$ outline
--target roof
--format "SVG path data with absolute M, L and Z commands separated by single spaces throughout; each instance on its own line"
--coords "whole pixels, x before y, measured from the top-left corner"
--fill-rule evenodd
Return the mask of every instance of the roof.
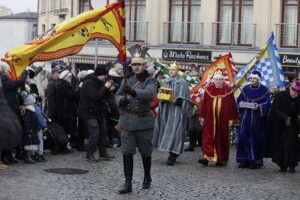
M 36 12 L 32 12 L 28 11 L 29 12 L 24 12 L 10 15 L 2 16 L 0 16 L 0 19 L 37 19 L 37 14 Z

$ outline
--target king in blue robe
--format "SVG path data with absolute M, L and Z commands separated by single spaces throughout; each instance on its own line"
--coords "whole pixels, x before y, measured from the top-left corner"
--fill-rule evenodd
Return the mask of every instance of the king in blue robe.
M 263 85 L 259 82 L 261 75 L 259 71 L 253 71 L 250 76 L 250 84 L 245 86 L 242 90 L 240 95 L 237 100 L 240 118 L 240 125 L 239 129 L 238 138 L 237 153 L 236 160 L 240 168 L 244 168 L 248 167 L 253 169 L 261 167 L 263 164 L 263 144 L 264 134 L 266 126 L 267 121 L 267 117 L 271 105 L 269 92 L 268 88 Z

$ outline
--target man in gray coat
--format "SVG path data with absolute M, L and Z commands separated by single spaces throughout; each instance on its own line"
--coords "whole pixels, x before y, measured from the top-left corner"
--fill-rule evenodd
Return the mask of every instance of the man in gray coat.
M 141 46 L 137 45 L 127 49 L 131 52 L 134 51 L 131 66 L 133 72 L 132 76 L 128 77 L 127 86 L 123 80 L 119 89 L 116 94 L 115 98 L 116 102 L 119 107 L 120 116 L 119 121 L 119 125 L 121 129 L 121 136 L 123 159 L 125 179 L 125 183 L 119 192 L 119 193 L 124 194 L 132 191 L 132 185 L 131 183 L 133 171 L 133 156 L 136 152 L 136 147 L 137 147 L 142 156 L 144 171 L 143 189 L 148 189 L 152 182 L 150 173 L 151 167 L 151 155 L 153 150 L 152 141 L 154 122 L 154 117 L 150 109 L 150 104 L 156 92 L 157 84 L 155 79 L 149 76 L 148 72 L 145 69 L 145 61 L 143 51 L 147 51 L 147 49 L 141 49 Z

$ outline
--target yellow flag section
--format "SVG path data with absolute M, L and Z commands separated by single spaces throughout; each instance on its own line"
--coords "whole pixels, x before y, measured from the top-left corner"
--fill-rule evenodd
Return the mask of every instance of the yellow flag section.
M 6 53 L 4 58 L 1 59 L 9 64 L 11 69 L 10 78 L 13 79 L 17 79 L 29 64 L 39 61 L 46 61 L 60 58 L 72 55 L 78 53 L 89 40 L 96 38 L 101 38 L 106 39 L 113 43 L 120 53 L 119 54 L 119 60 L 123 61 L 126 60 L 126 53 L 125 22 L 125 12 L 124 1 L 107 5 L 107 6 L 83 13 L 73 18 L 58 25 L 34 39 L 32 42 L 17 47 Z
M 258 56 L 253 58 L 243 69 L 239 71 L 236 78 L 235 85 L 236 89 L 234 94 L 235 98 L 238 98 L 241 92 L 241 90 L 246 84 L 247 86 L 247 75 L 258 60 L 262 59 L 267 57 L 266 51 L 267 45 L 265 45 L 261 50 Z M 238 75 L 241 74 L 240 76 Z
M 202 77 L 202 78 L 201 82 L 196 85 L 195 87 L 190 90 L 191 97 L 190 101 L 200 107 L 200 103 L 203 98 L 204 93 L 206 88 L 212 83 L 213 79 L 214 72 L 217 70 L 221 70 L 222 71 L 225 78 L 225 83 L 229 85 L 233 84 L 234 82 L 234 77 L 235 69 L 231 54 L 230 53 L 221 57 L 212 63 L 205 71 Z

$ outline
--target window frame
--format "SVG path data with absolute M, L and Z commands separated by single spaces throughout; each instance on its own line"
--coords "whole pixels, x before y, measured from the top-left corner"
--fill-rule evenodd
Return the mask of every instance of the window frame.
M 280 33 L 280 47 L 283 48 L 298 48 L 299 40 L 299 29 L 297 25 L 297 34 L 296 42 L 295 46 L 284 45 L 283 43 L 284 39 L 284 34 L 283 32 L 285 24 L 284 25 L 285 17 L 284 19 L 285 13 L 285 6 L 296 6 L 298 7 L 297 12 L 297 20 L 296 24 L 300 24 L 300 1 L 298 0 L 298 3 L 293 4 L 285 3 L 286 0 L 282 0 L 281 3 L 281 22 L 279 31 Z
M 186 44 L 197 44 L 202 41 L 196 42 L 190 42 L 191 38 L 191 23 L 190 25 L 191 19 L 191 12 L 192 6 L 198 6 L 200 10 L 201 8 L 201 0 L 200 1 L 200 3 L 191 3 L 192 0 L 188 0 L 185 4 L 186 0 L 181 0 L 181 4 L 173 3 L 172 0 L 169 0 L 169 23 L 167 28 L 168 32 L 168 36 L 167 39 L 168 43 L 173 44 L 183 43 Z M 173 22 L 171 16 L 172 18 L 172 7 L 175 6 L 181 6 L 181 22 L 182 24 L 186 22 L 184 21 L 185 15 L 185 9 L 186 5 L 188 9 L 187 12 L 188 12 L 187 17 L 187 22 L 185 23 L 189 23 L 187 25 L 187 37 L 186 42 L 181 41 L 172 41 L 171 38 L 172 38 L 171 35 L 172 34 L 171 30 L 171 22 Z M 183 36 L 182 37 L 183 39 Z
M 84 1 L 87 1 L 88 4 L 88 0 L 79 0 L 78 14 L 79 13 L 80 14 L 87 11 L 82 10 L 84 9 Z M 88 6 L 89 8 L 89 3 Z
M 222 0 L 218 0 L 218 17 L 217 15 L 218 22 L 220 22 L 221 12 L 221 6 L 230 6 L 232 9 L 232 17 L 230 22 L 227 22 L 232 24 L 234 23 L 238 23 L 238 33 L 237 44 L 233 46 L 253 46 L 250 44 L 241 44 L 241 34 L 242 12 L 243 6 L 250 6 L 254 7 L 254 0 L 252 0 L 252 4 L 247 3 L 243 3 L 243 0 L 238 0 L 238 2 L 236 5 L 235 0 L 231 0 L 231 4 L 227 3 L 222 4 Z M 218 38 L 219 35 L 217 34 L 217 39 L 216 37 L 217 45 L 226 45 L 231 46 L 231 43 L 220 43 L 220 38 Z M 237 5 L 238 7 L 238 21 L 235 20 L 235 11 Z M 217 24 L 217 33 L 219 33 L 220 31 L 220 24 Z M 231 30 L 231 36 L 234 34 L 233 31 L 232 27 Z M 233 42 L 232 40 L 231 42 Z
M 146 9 L 146 0 L 144 0 L 144 3 L 140 4 L 139 4 L 138 0 L 125 0 L 125 6 L 126 8 L 129 7 L 129 10 L 126 9 L 126 12 L 128 12 L 129 19 L 125 19 L 129 22 L 137 22 L 137 15 L 138 7 L 140 7 L 144 6 Z M 129 41 L 132 42 L 146 42 L 147 38 L 144 39 L 146 40 L 138 40 L 137 38 L 138 34 L 137 33 L 138 29 L 138 25 L 139 24 L 135 23 L 132 30 L 130 31 L 133 31 L 133 39 Z M 133 11 L 134 13 L 134 19 L 131 19 L 132 13 Z M 129 28 L 131 28 L 130 24 L 129 23 Z

